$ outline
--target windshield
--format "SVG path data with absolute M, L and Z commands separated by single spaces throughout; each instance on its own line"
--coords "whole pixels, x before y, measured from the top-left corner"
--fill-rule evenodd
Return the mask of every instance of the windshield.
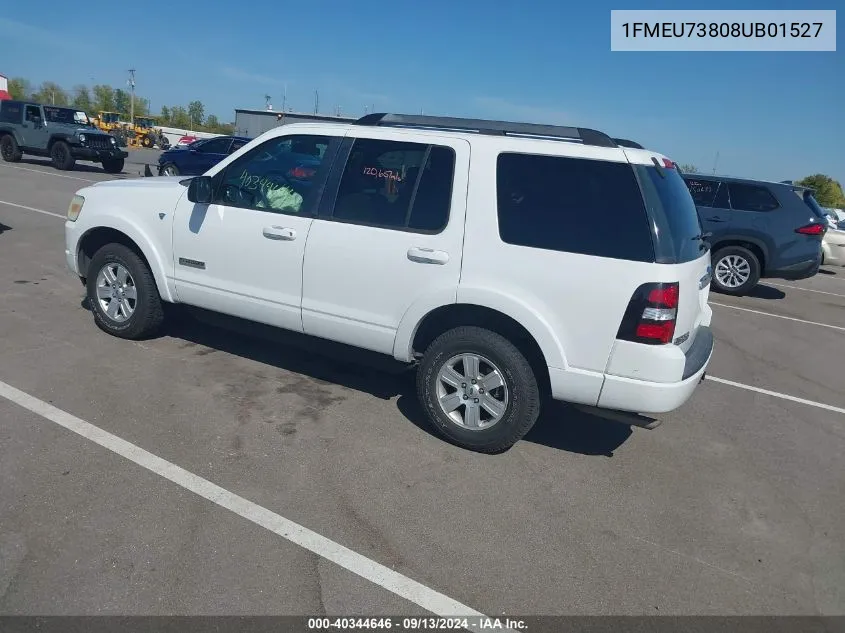
M 78 117 L 79 114 L 85 115 L 84 114 L 73 109 L 49 106 L 43 106 L 46 122 L 76 125 L 80 124 Z M 85 118 L 87 122 L 87 115 Z
M 116 113 L 102 113 L 102 121 L 108 123 L 117 123 L 119 119 L 119 115 Z
M 661 263 L 682 263 L 698 259 L 705 251 L 700 220 L 690 191 L 677 169 L 652 167 L 644 165 L 634 165 L 640 184 L 648 211 L 652 219 L 657 260 Z
M 139 127 L 148 128 L 152 127 L 152 121 L 151 119 L 141 118 L 137 118 L 136 116 L 136 122 Z

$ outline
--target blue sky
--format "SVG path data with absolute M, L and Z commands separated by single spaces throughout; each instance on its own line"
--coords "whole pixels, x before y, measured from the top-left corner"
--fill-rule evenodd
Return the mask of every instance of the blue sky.
M 0 74 L 28 77 L 34 84 L 51 79 L 69 88 L 78 83 L 108 83 L 118 88 L 125 85 L 128 67 L 137 68 L 137 92 L 151 100 L 153 110 L 198 99 L 223 121 L 234 120 L 234 108 L 262 108 L 267 93 L 278 110 L 287 85 L 287 105 L 303 111 L 313 110 L 315 88 L 319 90 L 321 111 L 360 115 L 368 105 L 386 111 L 467 116 L 581 125 L 633 140 L 710 173 L 718 150 L 718 173 L 779 180 L 821 172 L 845 182 L 845 53 L 839 36 L 836 53 L 632 53 L 610 51 L 610 9 L 800 9 L 799 1 L 689 3 L 684 1 L 603 2 L 442 0 L 378 2 L 252 0 L 240 3 L 216 1 L 151 4 L 41 0 L 38 11 L 12 9 L 13 3 L 0 6 Z M 824 0 L 813 9 L 836 9 L 838 1 Z

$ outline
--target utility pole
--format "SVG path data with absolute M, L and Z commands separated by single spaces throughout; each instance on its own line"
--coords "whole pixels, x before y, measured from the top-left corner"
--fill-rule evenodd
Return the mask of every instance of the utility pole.
M 319 110 L 319 97 L 318 90 L 315 90 L 315 96 L 314 111 L 314 115 L 317 115 Z
M 715 176 L 719 158 L 719 151 L 717 150 L 714 162 L 713 171 L 713 176 L 714 174 Z
M 287 89 L 287 85 L 286 83 L 284 84 L 283 101 L 282 112 L 286 112 L 286 99 Z
M 128 84 L 130 88 L 130 124 L 134 129 L 134 113 L 135 91 L 135 69 L 129 69 L 129 77 Z

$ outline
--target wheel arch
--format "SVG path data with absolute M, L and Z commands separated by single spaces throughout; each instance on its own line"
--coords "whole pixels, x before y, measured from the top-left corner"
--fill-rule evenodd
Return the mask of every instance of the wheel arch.
M 119 243 L 136 252 L 150 269 L 156 282 L 159 293 L 162 299 L 169 302 L 175 302 L 174 294 L 167 281 L 164 262 L 158 252 L 143 232 L 127 223 L 122 222 L 120 226 L 108 226 L 102 225 L 90 228 L 82 235 L 77 244 L 77 263 L 80 276 L 84 279 L 88 276 L 90 262 L 97 250 L 110 243 Z
M 769 260 L 769 247 L 761 240 L 744 236 L 726 236 L 713 243 L 711 250 L 714 256 L 723 248 L 731 246 L 736 246 L 745 248 L 751 251 L 757 257 L 760 264 L 761 274 L 765 271 Z

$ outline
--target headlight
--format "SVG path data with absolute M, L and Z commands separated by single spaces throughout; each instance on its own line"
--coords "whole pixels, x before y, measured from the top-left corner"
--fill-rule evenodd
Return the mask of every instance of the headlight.
M 116 139 L 113 137 L 111 136 L 109 137 L 112 145 L 116 145 Z
M 69 221 L 75 222 L 80 214 L 85 200 L 83 196 L 75 195 L 72 200 L 69 206 L 67 213 L 67 217 Z
M 78 137 L 80 141 L 80 142 L 85 143 L 87 138 L 85 134 L 79 134 Z

